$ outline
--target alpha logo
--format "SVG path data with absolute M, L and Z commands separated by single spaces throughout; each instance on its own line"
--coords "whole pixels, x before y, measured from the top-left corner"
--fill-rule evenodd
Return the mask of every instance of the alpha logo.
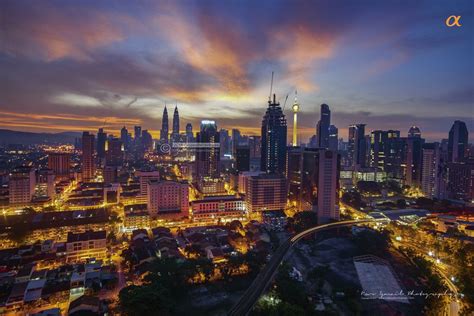
M 455 26 L 459 27 L 461 26 L 460 21 L 461 16 L 458 16 L 452 15 L 448 17 L 445 22 L 446 26 L 451 27 Z

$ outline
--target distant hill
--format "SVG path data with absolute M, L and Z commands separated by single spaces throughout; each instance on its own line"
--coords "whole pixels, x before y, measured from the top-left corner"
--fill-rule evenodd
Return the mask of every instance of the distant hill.
M 64 143 L 74 144 L 75 138 L 80 137 L 82 133 L 76 132 L 48 133 L 41 133 L 25 132 L 8 130 L 4 129 L 0 129 L 0 145 L 15 144 L 27 145 L 42 144 L 66 144 Z

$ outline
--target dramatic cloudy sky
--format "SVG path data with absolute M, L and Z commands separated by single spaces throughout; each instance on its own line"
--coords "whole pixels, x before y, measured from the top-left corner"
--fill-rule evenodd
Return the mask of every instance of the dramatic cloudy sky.
M 215 119 L 220 128 L 239 128 L 246 133 L 259 134 L 259 126 L 268 99 L 271 71 L 275 72 L 274 90 L 282 104 L 289 93 L 288 104 L 292 102 L 296 88 L 301 106 L 301 134 L 305 139 L 314 133 L 321 103 L 330 104 L 333 122 L 345 138 L 349 123 L 367 123 L 367 129 L 399 129 L 404 136 L 411 125 L 418 125 L 425 137 L 432 140 L 445 138 L 453 121 L 458 118 L 467 121 L 469 130 L 474 130 L 474 32 L 473 1 L 402 1 L 222 1 L 86 1 L 44 1 L 2 0 L 0 7 L 0 128 L 48 132 L 95 130 L 105 124 L 106 130 L 115 132 L 123 126 L 140 125 L 158 135 L 163 107 L 178 104 L 183 126 L 190 121 L 196 130 L 201 119 Z M 461 27 L 446 28 L 445 19 L 452 14 L 461 16 Z M 291 128 L 291 114 L 288 105 L 285 111 Z

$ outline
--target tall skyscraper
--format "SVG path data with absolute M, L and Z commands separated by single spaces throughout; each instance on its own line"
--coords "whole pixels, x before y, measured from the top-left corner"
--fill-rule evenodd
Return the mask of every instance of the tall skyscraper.
M 400 131 L 392 130 L 385 131 L 377 130 L 371 132 L 369 144 L 370 151 L 368 160 L 370 167 L 378 168 L 386 173 L 389 178 L 398 180 L 400 181 L 403 177 L 402 163 L 404 160 L 405 155 L 404 154 L 405 144 L 404 140 L 400 137 Z
M 286 170 L 287 132 L 287 122 L 285 116 L 279 103 L 276 102 L 276 98 L 274 93 L 273 98 L 273 102 L 269 100 L 268 103 L 268 107 L 262 121 L 261 136 L 262 147 L 261 154 L 261 170 L 267 173 L 275 173 L 284 174 Z
M 298 210 L 315 211 L 318 215 L 318 219 L 319 223 L 325 223 L 331 220 L 339 220 L 339 213 L 336 207 L 339 175 L 339 161 L 337 152 L 332 151 L 320 148 L 305 148 L 296 147 L 290 149 L 288 155 L 288 169 L 289 195 L 290 203 L 295 203 Z
M 186 138 L 187 142 L 193 142 L 194 140 L 193 128 L 191 123 L 187 123 L 186 128 Z
M 169 130 L 168 123 L 168 114 L 166 104 L 165 107 L 163 111 L 162 121 L 162 125 L 160 133 L 160 140 L 163 142 L 167 143 L 168 141 Z
M 148 152 L 153 150 L 153 142 L 152 135 L 147 131 L 149 130 L 143 130 L 142 135 L 142 146 L 144 151 Z
M 367 147 L 366 149 L 365 130 L 365 124 L 357 124 L 349 126 L 349 142 L 348 147 L 349 155 L 349 159 L 353 167 L 366 167 L 366 155 Z
M 239 145 L 236 150 L 235 163 L 235 168 L 237 173 L 250 170 L 250 150 L 249 146 Z
M 122 166 L 123 162 L 123 147 L 122 142 L 119 138 L 113 137 L 112 137 L 107 140 L 106 153 L 106 165 L 109 166 L 113 166 L 117 167 Z
M 129 145 L 130 141 L 128 131 L 126 127 L 124 126 L 121 130 L 120 138 L 122 142 L 124 145 L 125 150 L 127 150 L 129 149 Z
M 87 182 L 94 179 L 95 173 L 94 152 L 95 146 L 94 148 L 95 139 L 94 135 L 87 132 L 83 132 L 82 139 L 82 181 Z
M 440 165 L 440 148 L 439 143 L 427 143 L 423 145 L 422 154 L 422 168 L 421 189 L 425 197 L 432 198 L 439 198 L 439 189 Z
M 420 128 L 414 126 L 409 129 L 408 137 L 404 139 L 405 143 L 404 154 L 404 159 L 403 164 L 405 167 L 404 178 L 405 176 L 405 185 L 420 187 L 421 183 L 422 175 L 423 145 L 425 141 L 421 136 Z
M 448 184 L 447 186 L 449 195 L 450 198 L 471 201 L 474 199 L 474 159 L 466 159 L 459 162 L 448 162 Z
M 200 132 L 197 133 L 196 141 L 204 145 L 196 149 L 196 180 L 200 180 L 207 177 L 211 178 L 215 178 L 219 177 L 220 146 L 220 142 L 219 135 L 215 121 L 209 120 L 201 120 Z
M 464 160 L 467 147 L 468 143 L 468 131 L 465 122 L 456 120 L 453 124 L 449 132 L 448 149 L 448 162 L 460 162 Z
M 220 157 L 222 158 L 227 155 L 232 155 L 232 143 L 231 138 L 229 135 L 229 131 L 225 129 L 220 129 L 219 133 L 220 147 Z
M 408 137 L 411 138 L 421 138 L 421 133 L 420 129 L 416 126 L 412 126 L 409 130 L 408 133 Z
M 328 148 L 333 151 L 337 151 L 338 149 L 338 128 L 334 125 L 330 125 L 329 128 L 329 139 Z
M 107 134 L 104 132 L 103 128 L 99 128 L 97 136 L 97 157 L 100 163 L 105 157 L 105 151 L 107 138 Z
M 317 137 L 317 142 L 318 142 L 317 146 L 321 148 L 328 148 L 329 146 L 329 134 L 330 120 L 331 112 L 328 105 L 326 104 L 321 104 L 320 111 L 320 119 L 317 125 L 317 129 L 316 133 Z
M 141 137 L 141 130 L 142 130 L 141 126 L 135 126 L 134 129 L 134 140 L 136 143 L 139 142 L 139 141 Z
M 177 105 L 176 105 L 173 116 L 173 128 L 171 136 L 171 139 L 174 143 L 175 142 L 179 141 L 180 125 L 179 118 L 179 114 L 178 110 Z

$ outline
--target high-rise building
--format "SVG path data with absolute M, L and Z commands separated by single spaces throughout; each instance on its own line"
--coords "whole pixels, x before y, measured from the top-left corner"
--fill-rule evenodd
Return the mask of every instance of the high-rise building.
M 206 177 L 215 178 L 219 177 L 220 143 L 219 135 L 215 121 L 209 120 L 201 120 L 200 132 L 197 133 L 196 142 L 203 145 L 196 149 L 196 158 L 195 162 L 196 168 L 196 181 Z
M 474 159 L 465 159 L 464 161 L 458 162 L 448 162 L 448 193 L 450 198 L 471 201 L 474 199 Z
M 135 173 L 137 174 L 135 175 L 139 177 L 140 189 L 140 195 L 143 197 L 147 195 L 148 189 L 148 183 L 151 181 L 159 181 L 160 179 L 160 175 L 159 171 L 155 170 L 142 170 Z
M 35 192 L 36 179 L 35 170 L 30 167 L 19 167 L 14 169 L 10 175 L 9 180 L 9 203 L 13 205 L 27 204 L 31 202 Z
M 241 135 L 240 130 L 236 129 L 232 129 L 231 134 L 231 153 L 234 157 L 237 146 L 240 144 L 241 139 Z
M 153 150 L 153 142 L 152 135 L 147 131 L 149 130 L 143 130 L 142 135 L 142 145 L 143 149 L 145 152 L 149 152 Z
M 290 149 L 288 155 L 289 201 L 296 206 L 298 210 L 313 211 L 317 212 L 319 223 L 325 223 L 331 220 L 339 220 L 339 212 L 337 206 L 337 196 L 339 177 L 339 161 L 337 152 L 321 148 L 305 148 L 296 147 Z
M 235 168 L 237 173 L 250 170 L 250 150 L 249 146 L 238 146 L 236 150 L 235 161 Z
M 141 138 L 141 133 L 142 129 L 141 126 L 134 126 L 134 140 L 137 144 Z
M 95 174 L 94 151 L 95 147 L 94 145 L 95 139 L 94 135 L 87 132 L 83 132 L 82 139 L 82 181 L 85 182 L 92 181 L 90 180 L 94 179 Z
M 179 141 L 180 125 L 179 118 L 179 114 L 178 110 L 177 105 L 175 106 L 173 117 L 173 127 L 171 136 L 171 140 L 174 142 L 178 142 Z
M 421 136 L 421 134 L 418 128 L 412 127 L 409 132 L 409 136 L 404 139 L 405 143 L 404 154 L 404 159 L 403 164 L 405 168 L 404 174 L 405 182 L 404 180 L 405 185 L 419 187 L 421 186 L 422 168 L 422 148 L 425 141 Z
M 148 181 L 148 198 L 147 202 L 148 206 L 148 211 L 151 217 L 170 216 L 174 218 L 181 218 L 189 215 L 189 184 L 184 181 L 180 182 L 172 181 Z
M 169 130 L 168 121 L 168 114 L 166 104 L 165 107 L 163 111 L 162 121 L 162 125 L 160 133 L 160 138 L 161 142 L 167 143 L 168 141 Z
M 117 182 L 118 175 L 117 168 L 116 166 L 105 166 L 103 170 L 103 175 L 104 183 L 107 184 L 113 183 Z
M 69 153 L 48 153 L 48 168 L 52 170 L 57 180 L 62 180 L 69 179 L 70 173 L 70 166 L 71 162 Z
M 229 135 L 229 131 L 225 129 L 220 129 L 219 133 L 220 147 L 220 157 L 221 159 L 225 157 L 225 156 L 229 156 L 233 154 L 232 151 L 232 141 L 230 136 Z
M 192 124 L 191 123 L 187 123 L 186 128 L 186 139 L 188 143 L 190 142 L 194 142 L 194 137 Z
M 250 170 L 253 171 L 259 171 L 261 170 L 260 165 L 261 167 L 261 136 L 249 136 L 250 161 Z
M 268 103 L 268 107 L 262 121 L 261 134 L 261 170 L 267 173 L 275 173 L 284 174 L 286 170 L 287 132 L 287 122 L 279 102 L 277 104 L 275 95 L 273 95 L 273 102 L 269 100 Z
M 98 161 L 101 162 L 103 161 L 105 157 L 106 145 L 107 137 L 107 133 L 104 132 L 103 128 L 99 128 L 97 136 L 97 147 L 96 149 Z
M 334 125 L 330 125 L 329 128 L 329 140 L 328 149 L 332 150 L 333 151 L 338 151 L 338 141 L 339 143 L 338 136 L 338 128 Z
M 411 138 L 421 138 L 421 133 L 420 129 L 416 126 L 412 126 L 409 130 L 408 133 L 408 137 Z
M 36 172 L 36 177 L 35 196 L 40 197 L 54 198 L 55 194 L 55 177 L 53 169 L 41 169 Z
M 439 198 L 439 188 L 438 188 L 440 173 L 440 148 L 439 143 L 424 143 L 422 151 L 422 168 L 421 189 L 424 195 L 429 198 Z
M 468 144 L 468 131 L 465 122 L 456 120 L 453 124 L 449 132 L 448 151 L 448 162 L 459 162 L 463 161 L 466 155 L 466 151 Z
M 348 149 L 349 159 L 353 167 L 366 167 L 366 160 L 367 152 L 365 136 L 365 124 L 357 124 L 349 126 L 349 140 Z
M 392 130 L 384 131 L 376 130 L 371 132 L 369 144 L 370 151 L 369 158 L 369 166 L 385 172 L 389 178 L 401 181 L 403 177 L 403 172 L 402 165 L 404 158 L 405 141 L 400 137 L 400 131 Z
M 321 148 L 329 148 L 329 134 L 330 120 L 331 112 L 328 105 L 326 104 L 321 104 L 320 111 L 320 120 L 318 121 L 316 134 L 317 136 L 317 146 Z
M 280 210 L 284 210 L 287 198 L 287 182 L 285 176 L 281 174 L 262 174 L 260 175 L 247 177 L 247 190 L 245 199 L 247 210 L 250 212 L 256 212 Z
M 128 150 L 130 145 L 129 133 L 128 132 L 127 128 L 124 126 L 121 130 L 120 138 L 124 146 L 125 150 Z
M 113 137 L 112 137 L 107 140 L 106 147 L 106 165 L 109 166 L 113 166 L 117 167 L 122 166 L 123 162 L 123 146 L 122 142 L 119 138 Z

